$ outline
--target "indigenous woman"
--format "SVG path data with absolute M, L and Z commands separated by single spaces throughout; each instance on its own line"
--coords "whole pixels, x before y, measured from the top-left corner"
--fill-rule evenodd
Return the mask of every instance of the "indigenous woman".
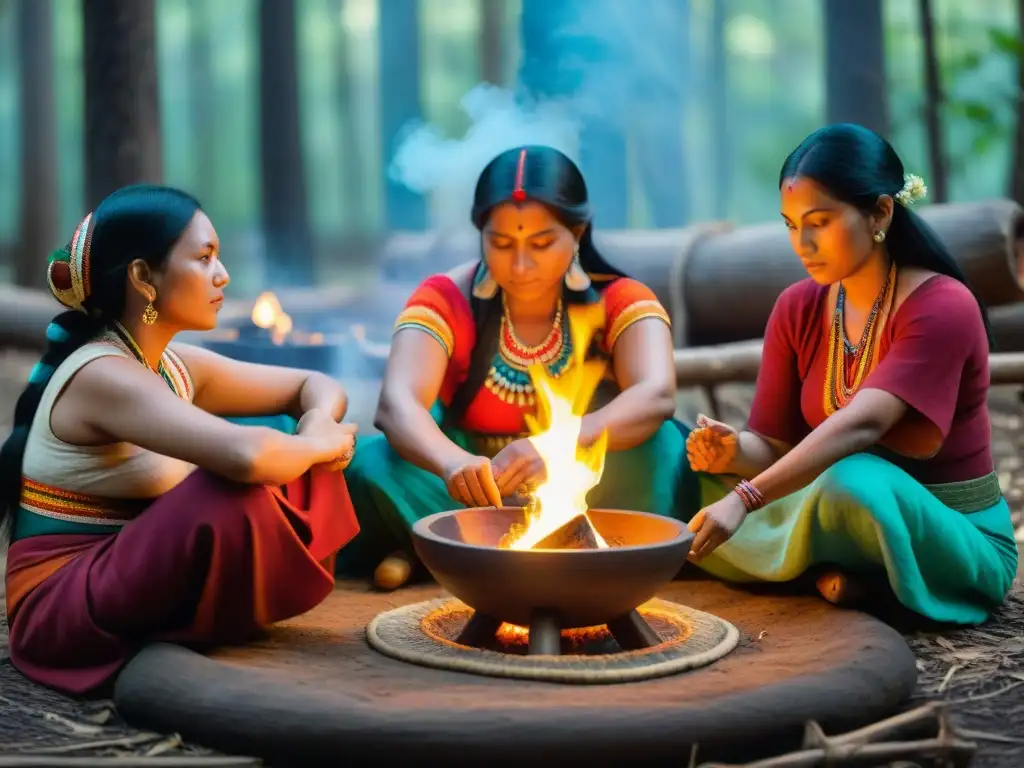
M 471 220 L 481 233 L 482 258 L 451 273 L 429 277 L 414 292 L 397 321 L 376 420 L 384 435 L 366 440 L 346 473 L 362 531 L 340 565 L 355 570 L 377 566 L 377 585 L 395 588 L 410 576 L 409 560 L 400 555 L 381 561 L 392 550 L 409 550 L 409 526 L 425 516 L 461 505 L 493 506 L 543 477 L 543 463 L 529 440 L 524 415 L 535 413 L 535 394 L 526 368 L 539 362 L 555 378 L 573 364 L 573 343 L 566 318 L 569 305 L 602 305 L 606 322 L 591 352 L 610 360 L 608 391 L 583 419 L 580 443 L 588 446 L 607 430 L 609 444 L 603 479 L 587 496 L 591 506 L 620 507 L 670 514 L 680 500 L 684 450 L 683 432 L 669 421 L 675 409 L 675 383 L 669 318 L 651 290 L 609 265 L 594 247 L 585 181 L 574 162 L 553 148 L 534 146 L 508 150 L 488 163 L 477 183 Z
M 766 329 L 762 361 L 747 430 L 737 435 L 725 425 L 703 421 L 687 441 L 693 469 L 739 476 L 735 489 L 699 512 L 689 526 L 695 531 L 694 556 L 707 570 L 730 579 L 784 581 L 820 564 L 819 591 L 836 603 L 868 596 L 871 585 L 886 581 L 905 607 L 936 621 L 964 624 L 982 623 L 1004 599 L 1015 575 L 1018 557 L 1010 515 L 993 466 L 987 405 L 989 340 L 987 317 L 959 268 L 936 234 L 908 206 L 927 191 L 919 178 L 905 173 L 900 159 L 885 140 L 863 127 L 841 123 L 815 131 L 787 158 L 780 175 L 781 209 L 794 249 L 811 277 L 786 288 L 777 301 Z
M 327 596 L 333 587 L 333 556 L 358 530 L 341 471 L 353 452 L 353 428 L 338 422 L 347 407 L 345 394 L 333 380 L 319 374 L 236 362 L 197 348 L 169 344 L 178 331 L 213 329 L 229 277 L 218 257 L 218 237 L 194 198 L 171 188 L 136 185 L 112 193 L 79 226 L 67 248 L 52 255 L 48 272 L 51 291 L 68 310 L 55 318 L 47 330 L 48 348 L 16 405 L 14 429 L 0 452 L 0 493 L 12 540 L 7 559 L 6 594 L 12 663 L 32 680 L 69 693 L 84 694 L 102 690 L 136 648 L 154 639 L 203 644 L 241 641 L 262 626 L 308 611 Z M 288 413 L 299 420 L 294 434 L 260 426 L 244 426 L 219 417 L 255 417 Z

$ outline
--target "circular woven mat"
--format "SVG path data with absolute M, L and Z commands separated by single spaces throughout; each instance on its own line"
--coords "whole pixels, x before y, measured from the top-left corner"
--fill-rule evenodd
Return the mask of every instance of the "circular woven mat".
M 522 629 L 517 633 L 506 625 L 500 631 L 503 650 L 482 649 L 456 643 L 456 639 L 472 615 L 472 609 L 457 600 L 438 599 L 402 606 L 378 615 L 367 626 L 367 640 L 374 649 L 387 656 L 416 665 L 487 676 L 574 684 L 604 684 L 633 682 L 676 674 L 710 664 L 732 651 L 738 643 L 740 633 L 732 624 L 711 614 L 661 599 L 653 599 L 640 608 L 640 612 L 661 639 L 661 643 L 651 648 L 622 652 L 604 626 L 562 632 L 563 655 L 526 655 L 528 636 Z

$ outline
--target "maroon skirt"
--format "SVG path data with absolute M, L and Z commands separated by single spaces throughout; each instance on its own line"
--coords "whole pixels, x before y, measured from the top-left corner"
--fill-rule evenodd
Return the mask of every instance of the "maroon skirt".
M 133 653 L 147 643 L 159 640 L 194 645 L 242 643 L 261 628 L 312 609 L 329 595 L 334 586 L 334 556 L 359 530 L 342 472 L 316 468 L 281 488 L 240 484 L 198 469 L 115 535 L 37 535 L 12 543 L 8 553 L 6 580 L 11 662 L 34 682 L 71 694 L 89 694 L 107 686 Z

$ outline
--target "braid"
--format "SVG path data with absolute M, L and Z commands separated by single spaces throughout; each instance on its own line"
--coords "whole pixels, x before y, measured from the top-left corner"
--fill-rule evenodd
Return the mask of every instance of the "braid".
M 12 531 L 13 513 L 20 502 L 23 460 L 30 429 L 44 393 L 55 371 L 70 355 L 89 341 L 104 328 L 104 321 L 77 311 L 67 311 L 57 316 L 49 325 L 46 333 L 48 345 L 42 357 L 29 374 L 28 382 L 18 399 L 14 411 L 13 430 L 0 449 L 0 529 L 4 529 L 8 540 Z

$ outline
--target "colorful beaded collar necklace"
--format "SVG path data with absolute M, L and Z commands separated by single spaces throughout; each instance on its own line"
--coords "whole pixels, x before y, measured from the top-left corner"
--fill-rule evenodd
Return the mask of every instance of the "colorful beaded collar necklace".
M 556 307 L 554 323 L 549 334 L 540 344 L 533 346 L 526 345 L 517 337 L 504 294 L 502 294 L 502 308 L 503 312 L 499 333 L 499 345 L 484 385 L 487 389 L 504 402 L 521 406 L 533 406 L 535 402 L 535 393 L 528 371 L 531 364 L 541 363 L 552 377 L 558 378 L 567 370 L 572 358 L 572 342 L 570 336 L 564 332 L 565 325 L 563 300 L 560 296 Z

